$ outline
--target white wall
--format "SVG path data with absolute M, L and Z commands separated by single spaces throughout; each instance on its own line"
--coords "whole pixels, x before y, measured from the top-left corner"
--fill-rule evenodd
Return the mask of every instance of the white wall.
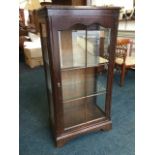
M 131 31 L 135 31 L 135 21 L 134 20 L 131 20 L 127 21 L 120 21 L 119 23 L 118 30 Z
M 41 7 L 40 2 L 39 0 L 20 0 L 19 5 L 20 8 L 23 9 L 32 10 L 37 9 Z
M 92 5 L 100 6 L 107 5 L 121 6 L 122 8 L 122 6 L 127 10 L 129 10 L 133 8 L 133 0 L 92 0 Z

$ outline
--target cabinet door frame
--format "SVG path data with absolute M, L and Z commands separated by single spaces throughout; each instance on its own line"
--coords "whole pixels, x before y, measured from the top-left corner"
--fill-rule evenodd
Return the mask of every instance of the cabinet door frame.
M 58 31 L 61 30 L 66 30 L 76 24 L 90 25 L 94 23 L 100 24 L 101 26 L 112 29 L 111 30 L 109 54 L 109 61 L 108 70 L 106 92 L 105 110 L 106 116 L 108 119 L 112 119 L 110 117 L 111 105 L 112 89 L 113 75 L 114 61 L 115 47 L 117 32 L 117 27 L 118 23 L 116 23 L 116 18 L 118 18 L 118 10 L 112 10 L 113 12 L 107 10 L 58 10 L 51 10 L 48 12 L 50 17 L 48 19 L 48 29 L 50 30 L 49 37 L 51 53 L 52 64 L 51 69 L 52 67 L 53 73 L 52 80 L 54 81 L 53 85 L 53 89 L 54 95 L 57 100 L 55 100 L 54 107 L 55 116 L 56 130 L 58 135 L 64 132 L 64 126 L 63 107 L 61 85 L 60 58 L 59 52 L 58 35 Z

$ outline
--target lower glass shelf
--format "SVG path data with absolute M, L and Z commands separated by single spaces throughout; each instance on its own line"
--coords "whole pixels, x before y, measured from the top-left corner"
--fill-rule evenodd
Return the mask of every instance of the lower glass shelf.
M 67 102 L 71 100 L 78 99 L 95 94 L 102 93 L 106 93 L 107 71 L 106 73 L 103 67 L 99 68 L 90 68 L 75 70 L 71 70 L 66 72 L 62 72 L 61 76 L 62 80 L 62 88 L 63 98 L 63 102 Z
M 104 95 L 102 94 L 103 95 L 98 95 L 85 98 L 79 100 L 71 101 L 73 102 L 68 102 L 63 104 L 64 108 L 64 127 L 65 129 L 79 125 L 83 123 L 84 123 L 95 120 L 96 119 L 105 117 L 104 109 L 105 103 L 105 93 Z

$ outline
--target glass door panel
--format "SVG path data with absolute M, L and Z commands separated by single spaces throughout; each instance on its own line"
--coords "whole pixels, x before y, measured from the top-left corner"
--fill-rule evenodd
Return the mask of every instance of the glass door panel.
M 76 99 L 81 98 L 86 96 L 90 96 L 94 94 L 101 93 L 106 93 L 106 80 L 107 78 L 104 67 L 99 69 L 96 67 L 97 68 L 92 68 L 82 69 L 72 70 L 65 72 L 64 71 L 61 73 L 62 83 L 62 87 L 63 101 L 65 102 Z
M 64 69 L 72 69 L 76 68 L 85 67 L 86 63 L 85 51 L 86 47 L 85 40 L 86 34 L 85 36 L 86 31 L 84 30 L 73 30 L 71 31 L 59 31 L 59 36 L 60 54 L 61 68 Z M 83 42 L 78 38 L 83 38 L 84 42 Z
M 108 63 L 108 49 L 110 42 L 109 37 L 110 39 L 110 29 L 106 29 L 101 27 L 100 30 L 88 30 L 87 33 L 87 38 L 86 36 L 87 40 L 87 67 L 92 66 L 98 66 L 103 64 Z
M 98 43 L 99 39 L 99 35 L 100 31 L 87 31 L 87 67 L 92 66 L 97 66 L 99 63 L 99 41 Z
M 73 101 L 65 103 L 64 106 L 64 125 L 65 129 L 78 125 L 82 123 L 88 122 L 96 119 L 103 118 L 105 117 L 104 110 L 103 112 L 104 106 L 103 104 L 105 99 L 105 94 L 98 94 L 100 95 L 96 95 L 88 97 Z
M 59 41 L 59 46 L 61 69 L 61 85 L 63 101 L 64 117 L 64 125 L 66 129 L 79 124 L 84 123 L 100 118 L 105 117 L 104 110 L 105 105 L 106 85 L 107 81 L 108 59 L 108 49 L 110 41 L 110 29 L 105 28 L 98 26 L 94 28 L 88 27 L 84 29 L 79 29 L 63 31 L 58 31 Z

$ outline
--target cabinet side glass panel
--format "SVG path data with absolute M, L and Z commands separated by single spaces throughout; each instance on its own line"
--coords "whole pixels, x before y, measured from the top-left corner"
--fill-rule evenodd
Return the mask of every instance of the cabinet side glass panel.
M 105 117 L 104 109 L 105 105 L 106 85 L 107 80 L 108 60 L 108 49 L 110 41 L 109 42 L 110 33 L 109 29 L 103 28 L 98 26 L 98 29 L 93 30 L 93 29 L 76 30 L 58 31 L 59 41 L 59 46 L 61 69 L 61 81 L 62 85 L 61 87 L 63 100 L 64 114 L 64 126 L 66 129 L 70 127 L 75 126 L 79 124 L 88 122 L 96 119 Z
M 50 117 L 52 120 L 53 123 L 54 121 L 54 115 L 53 102 L 52 87 L 51 76 L 51 72 L 49 62 L 49 57 L 48 50 L 47 41 L 48 41 L 47 37 L 46 28 L 46 24 L 41 24 L 42 41 L 42 48 L 43 46 L 42 50 L 44 62 L 45 72 L 46 82 L 48 94 L 48 99 L 50 103 L 49 105 L 50 109 L 49 108 L 50 112 Z

